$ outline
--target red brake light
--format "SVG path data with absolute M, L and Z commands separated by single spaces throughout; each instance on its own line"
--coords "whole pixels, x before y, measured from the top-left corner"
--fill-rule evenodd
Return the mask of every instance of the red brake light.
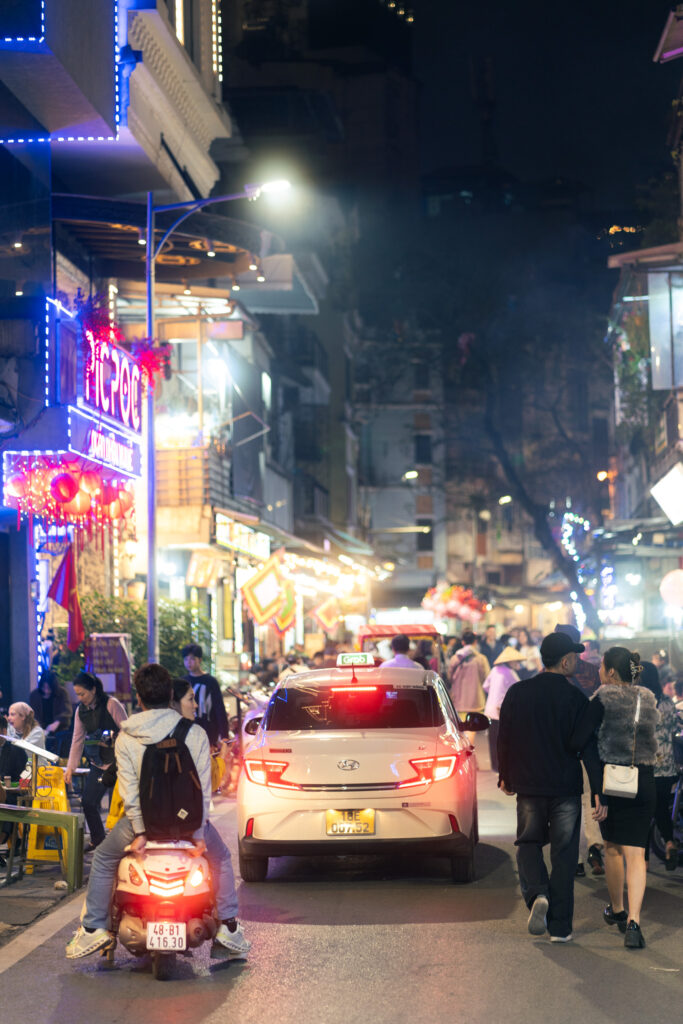
M 351 692 L 355 693 L 360 692 L 377 692 L 377 686 L 342 686 L 340 687 L 331 687 L 331 693 L 344 693 Z
M 415 777 L 398 784 L 398 788 L 406 788 L 429 784 L 447 779 L 453 775 L 456 770 L 462 766 L 471 754 L 473 750 L 464 750 L 455 755 L 453 755 L 414 759 L 410 759 L 410 764 L 414 769 L 416 773 Z
M 291 789 L 297 790 L 301 788 L 298 784 L 285 781 L 282 776 L 288 767 L 288 762 L 282 762 L 246 759 L 244 763 L 246 774 L 250 781 L 257 784 L 274 788 Z

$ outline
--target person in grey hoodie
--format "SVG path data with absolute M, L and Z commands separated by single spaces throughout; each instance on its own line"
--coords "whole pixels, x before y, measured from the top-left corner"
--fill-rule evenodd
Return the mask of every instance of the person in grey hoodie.
M 67 959 L 78 959 L 90 955 L 109 944 L 112 938 L 109 928 L 110 902 L 119 862 L 128 848 L 137 855 L 143 855 L 146 844 L 145 826 L 141 809 L 139 788 L 140 774 L 145 748 L 168 737 L 179 723 L 181 715 L 169 706 L 173 693 L 172 679 L 166 668 L 152 663 L 143 666 L 136 672 L 134 682 L 142 712 L 122 722 L 115 746 L 119 788 L 125 811 L 124 815 L 95 851 L 81 924 L 66 948 Z M 195 724 L 187 732 L 186 743 L 202 787 L 203 801 L 203 821 L 193 836 L 196 855 L 206 854 L 216 885 L 218 910 L 222 922 L 215 940 L 233 953 L 245 955 L 250 946 L 236 917 L 237 903 L 231 867 L 228 876 L 225 871 L 225 846 L 209 820 L 211 793 L 210 749 L 206 732 Z

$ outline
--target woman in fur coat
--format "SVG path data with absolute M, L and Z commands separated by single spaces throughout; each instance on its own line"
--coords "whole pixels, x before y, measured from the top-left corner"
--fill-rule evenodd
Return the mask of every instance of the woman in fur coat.
M 609 814 L 600 827 L 606 844 L 605 871 L 611 903 L 604 909 L 604 921 L 610 925 L 616 924 L 625 936 L 625 948 L 643 948 L 645 942 L 640 926 L 640 913 L 646 885 L 645 851 L 656 801 L 654 775 L 657 746 L 655 732 L 659 716 L 653 694 L 636 683 L 642 670 L 639 654 L 614 646 L 605 653 L 600 668 L 600 687 L 593 696 L 582 718 L 572 743 L 580 750 L 592 733 L 597 733 L 599 755 L 602 762 L 631 766 L 634 747 L 634 725 L 637 697 L 641 698 L 640 715 L 635 737 L 635 763 L 640 771 L 636 798 L 605 797 Z M 624 873 L 628 895 L 628 914 L 623 903 Z

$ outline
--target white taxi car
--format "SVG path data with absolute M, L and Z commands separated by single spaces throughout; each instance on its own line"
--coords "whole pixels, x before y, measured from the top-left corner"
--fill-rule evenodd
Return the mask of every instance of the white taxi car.
M 478 837 L 476 779 L 477 770 L 474 749 L 464 732 L 487 729 L 489 721 L 483 714 L 471 713 L 461 723 L 442 680 L 434 672 L 408 668 L 375 668 L 371 654 L 340 654 L 336 668 L 290 675 L 277 686 L 262 718 L 252 723 L 253 739 L 246 747 L 237 795 L 240 874 L 245 882 L 264 881 L 270 856 L 408 853 L 416 855 L 437 855 L 449 858 L 453 882 L 470 882 L 474 877 L 474 852 Z

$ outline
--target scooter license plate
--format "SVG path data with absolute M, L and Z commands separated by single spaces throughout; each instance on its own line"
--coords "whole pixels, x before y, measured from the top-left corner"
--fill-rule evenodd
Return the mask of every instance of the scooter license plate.
M 147 948 L 156 950 L 173 951 L 186 949 L 186 923 L 164 922 L 147 922 Z

